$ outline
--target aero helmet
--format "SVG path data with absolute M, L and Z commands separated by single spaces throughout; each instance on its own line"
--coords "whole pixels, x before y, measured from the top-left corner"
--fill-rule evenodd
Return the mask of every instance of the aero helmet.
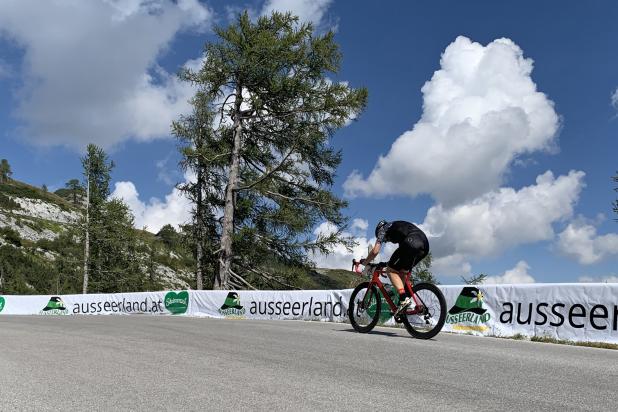
M 377 225 L 375 229 L 375 236 L 377 237 L 379 232 L 382 228 L 384 226 L 388 223 L 386 220 L 380 220 Z

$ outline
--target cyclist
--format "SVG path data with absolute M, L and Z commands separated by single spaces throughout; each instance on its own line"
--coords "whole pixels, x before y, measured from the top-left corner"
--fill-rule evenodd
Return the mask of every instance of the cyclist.
M 399 306 L 395 315 L 399 314 L 403 310 L 412 304 L 413 302 L 407 291 L 405 290 L 403 280 L 406 272 L 411 270 L 414 266 L 427 256 L 429 249 L 429 244 L 425 233 L 415 225 L 406 221 L 395 221 L 389 222 L 382 219 L 377 225 L 375 230 L 376 242 L 366 258 L 361 259 L 360 263 L 364 265 L 368 264 L 377 256 L 381 249 L 382 243 L 387 242 L 397 243 L 399 246 L 388 261 L 387 272 L 392 284 L 397 290 L 399 294 Z

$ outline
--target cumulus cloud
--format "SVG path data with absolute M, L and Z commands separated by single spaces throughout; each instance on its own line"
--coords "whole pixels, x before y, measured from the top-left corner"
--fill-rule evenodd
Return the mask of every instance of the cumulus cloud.
M 59 0 L 44 2 L 32 0 L 7 0 L 0 2 L 0 35 L 12 39 L 24 52 L 22 88 L 16 96 L 17 104 L 13 115 L 22 122 L 21 134 L 35 144 L 48 145 L 60 144 L 82 147 L 89 141 L 107 147 L 128 138 L 146 140 L 168 136 L 171 121 L 189 110 L 188 100 L 194 92 L 190 85 L 179 82 L 176 77 L 157 66 L 156 62 L 177 33 L 184 30 L 204 30 L 212 20 L 212 12 L 197 0 L 123 0 L 75 1 Z M 196 64 L 197 60 L 186 64 Z
M 485 46 L 459 36 L 444 52 L 440 61 L 441 67 L 423 87 L 423 114 L 412 130 L 406 132 L 396 139 L 388 153 L 380 158 L 371 173 L 365 178 L 357 171 L 353 172 L 343 185 L 348 196 L 381 196 L 395 194 L 414 196 L 427 192 L 441 203 L 449 206 L 472 199 L 500 186 L 506 173 L 513 162 L 519 156 L 538 151 L 554 149 L 560 119 L 546 95 L 538 91 L 531 77 L 533 61 L 524 57 L 522 49 L 509 39 L 498 39 Z
M 498 276 L 489 276 L 484 282 L 484 284 L 514 284 L 531 283 L 535 283 L 535 279 L 528 273 L 530 266 L 524 261 L 519 261 L 516 266 L 512 269 L 505 271 L 504 275 Z
M 284 12 L 288 12 L 289 11 L 298 16 L 301 22 L 312 22 L 316 27 L 320 26 L 325 15 L 333 0 L 267 0 L 261 10 L 260 15 L 270 15 L 273 11 Z
M 439 276 L 466 276 L 470 275 L 472 271 L 472 267 L 466 255 L 460 254 L 452 254 L 444 256 L 436 256 L 432 249 L 432 254 L 433 258 L 431 272 Z M 430 238 L 430 250 L 433 246 L 433 239 Z
M 559 234 L 557 242 L 557 247 L 560 252 L 584 265 L 593 264 L 611 256 L 618 257 L 618 234 L 612 233 L 604 235 L 598 235 L 595 226 L 580 219 L 569 224 L 564 231 Z
M 310 254 L 310 258 L 315 262 L 316 266 L 320 268 L 341 269 L 350 269 L 352 260 L 366 257 L 368 252 L 368 248 L 373 247 L 376 239 L 373 237 L 369 238 L 367 235 L 368 221 L 363 219 L 355 219 L 347 232 L 343 232 L 343 236 L 348 236 L 353 238 L 357 244 L 350 251 L 342 245 L 338 245 L 330 249 L 330 253 L 325 255 L 321 253 Z M 330 222 L 323 222 L 314 231 L 314 236 L 325 235 L 335 233 L 338 229 L 335 225 Z M 388 259 L 398 245 L 386 243 L 378 256 L 374 261 L 382 261 Z
M 586 283 L 618 283 L 618 276 L 614 275 L 610 275 L 608 276 L 593 277 L 591 276 L 583 276 L 579 278 L 578 279 L 579 282 Z
M 617 111 L 618 109 L 618 87 L 614 92 L 611 97 L 611 101 L 613 106 Z
M 139 196 L 136 186 L 131 181 L 122 181 L 116 183 L 111 197 L 123 200 L 130 208 L 135 218 L 135 227 L 145 229 L 156 234 L 165 224 L 170 224 L 178 228 L 179 225 L 188 223 L 191 218 L 192 204 L 179 190 L 175 188 L 162 200 L 156 198 L 152 198 L 147 202 L 142 201 Z
M 505 188 L 490 192 L 468 202 L 449 208 L 439 204 L 430 208 L 422 225 L 423 229 L 428 233 L 431 247 L 436 258 L 450 256 L 481 257 L 496 254 L 516 245 L 551 239 L 554 237 L 553 223 L 569 218 L 572 214 L 574 206 L 584 185 L 583 181 L 585 174 L 579 171 L 571 171 L 568 175 L 556 177 L 549 171 L 537 177 L 536 184 L 517 190 Z

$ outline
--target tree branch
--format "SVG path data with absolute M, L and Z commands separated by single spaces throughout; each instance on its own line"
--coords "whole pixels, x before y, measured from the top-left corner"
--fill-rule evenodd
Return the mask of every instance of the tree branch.
M 246 268 L 253 273 L 268 280 L 273 281 L 285 287 L 286 287 L 297 290 L 301 290 L 301 288 L 292 285 L 279 280 L 274 275 L 270 274 L 269 273 L 262 270 L 258 271 L 250 267 Z
M 284 164 L 294 151 L 297 145 L 294 145 L 280 163 L 274 168 L 267 172 L 261 177 L 257 180 L 250 184 L 236 189 L 236 191 L 246 190 L 250 189 L 254 187 L 265 180 L 273 174 L 277 172 Z
M 235 278 L 250 288 L 250 289 L 257 290 L 257 288 L 256 288 L 248 282 L 241 276 L 236 273 L 231 269 L 230 270 L 230 274 Z
M 322 206 L 326 206 L 330 204 L 325 202 L 320 202 L 315 200 L 299 197 L 293 197 L 282 195 L 282 194 L 270 191 L 269 191 L 264 192 L 272 196 L 279 197 L 285 199 L 289 201 L 300 201 L 304 202 L 318 205 Z

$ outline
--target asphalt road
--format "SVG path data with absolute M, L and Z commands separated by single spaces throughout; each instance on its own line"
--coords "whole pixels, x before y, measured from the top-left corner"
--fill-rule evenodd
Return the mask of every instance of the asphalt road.
M 618 351 L 446 334 L 441 334 L 429 341 L 416 340 L 400 329 L 379 328 L 372 334 L 358 334 L 345 324 L 281 321 L 251 321 L 142 316 L 26 317 L 0 316 L 0 410 L 7 410 L 216 410 L 383 410 L 387 408 L 422 410 L 618 410 Z

